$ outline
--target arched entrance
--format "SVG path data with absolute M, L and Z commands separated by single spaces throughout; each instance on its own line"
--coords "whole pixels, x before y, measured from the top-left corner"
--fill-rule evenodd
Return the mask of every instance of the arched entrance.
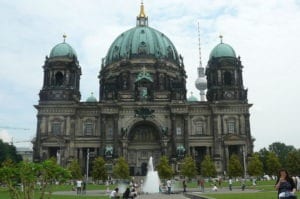
M 156 165 L 159 160 L 162 153 L 161 142 L 160 130 L 156 126 L 156 125 L 150 122 L 146 121 L 141 121 L 143 122 L 139 122 L 132 127 L 128 135 L 128 161 L 130 169 L 130 175 L 136 175 L 136 176 L 140 175 L 145 176 L 147 172 L 147 165 L 150 157 L 153 156 L 154 165 Z

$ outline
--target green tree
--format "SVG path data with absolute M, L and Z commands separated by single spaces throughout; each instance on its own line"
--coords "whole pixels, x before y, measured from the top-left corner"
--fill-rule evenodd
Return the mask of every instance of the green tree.
M 189 178 L 193 178 L 197 173 L 197 168 L 195 162 L 191 156 L 186 156 L 188 157 L 185 157 L 181 166 L 181 173 L 182 175 L 187 177 Z
M 205 177 L 212 177 L 216 176 L 216 170 L 214 162 L 212 161 L 209 155 L 206 155 L 201 163 L 201 175 Z
M 16 147 L 12 145 L 9 145 L 9 144 L 2 141 L 2 139 L 0 139 L 0 165 L 7 159 L 9 159 L 13 161 L 14 162 L 19 162 L 23 159 L 22 158 L 21 156 L 17 154 L 16 149 Z
M 16 169 L 17 167 L 16 163 L 9 159 L 6 159 L 2 164 L 0 170 L 0 182 L 6 185 L 9 191 L 11 198 L 15 199 L 19 199 L 21 198 L 21 194 L 20 190 L 16 187 L 17 183 L 20 181 L 19 174 L 20 170 Z
M 280 162 L 278 158 L 274 152 L 269 152 L 267 155 L 266 159 L 266 163 L 267 171 L 266 173 L 270 175 L 277 175 L 278 170 L 282 167 L 281 166 Z
M 71 179 L 72 176 L 70 171 L 64 168 L 57 164 L 57 162 L 55 158 L 51 158 L 51 159 L 46 160 L 41 163 L 38 165 L 39 169 L 40 177 L 39 175 L 39 180 L 41 184 L 41 190 L 40 199 L 44 199 L 47 192 L 47 197 L 51 199 L 53 182 L 61 182 L 59 183 L 66 181 L 67 179 Z
M 262 148 L 264 149 L 259 150 L 258 154 L 259 156 L 259 158 L 263 165 L 263 171 L 264 173 L 268 173 L 267 170 L 267 166 L 266 161 L 267 163 L 267 157 L 269 152 L 266 148 Z
M 53 181 L 57 181 L 61 182 L 69 178 L 70 174 L 68 171 L 56 164 L 56 159 L 51 159 L 45 161 L 41 163 L 35 163 L 26 161 L 22 161 L 18 163 L 13 163 L 15 162 L 9 160 L 4 162 L 0 170 L 0 178 L 2 183 L 6 184 L 10 194 L 11 198 L 18 199 L 34 199 L 34 188 L 37 181 L 41 182 L 41 190 L 40 199 L 44 199 L 46 197 L 51 198 L 52 189 L 50 188 L 54 185 Z M 21 189 L 15 185 L 22 184 L 22 189 Z
M 258 153 L 254 153 L 249 159 L 248 168 L 248 172 L 250 176 L 262 176 L 264 172 L 263 171 L 263 165 L 261 161 L 260 160 L 259 155 Z
M 116 178 L 123 179 L 128 179 L 129 177 L 129 168 L 128 164 L 125 159 L 124 157 L 119 157 L 117 160 L 116 164 L 115 164 L 113 169 L 113 173 Z
M 163 179 L 168 179 L 172 177 L 173 176 L 173 172 L 172 168 L 169 163 L 168 158 L 166 156 L 162 156 L 160 159 L 160 161 L 158 165 L 157 166 L 157 170 L 160 178 Z
M 243 175 L 243 168 L 240 161 L 239 157 L 235 154 L 234 154 L 230 156 L 229 164 L 228 175 L 231 177 L 239 177 Z
M 107 178 L 107 173 L 105 165 L 105 160 L 101 157 L 97 157 L 93 162 L 92 176 L 94 180 L 101 180 L 105 181 Z
M 284 143 L 276 142 L 275 142 L 270 145 L 269 146 L 269 150 L 270 152 L 274 152 L 278 158 L 281 165 L 281 166 L 285 168 L 287 163 L 287 154 L 292 151 L 295 150 L 296 150 L 293 146 L 287 145 L 285 145 Z
M 287 161 L 286 166 L 287 169 L 291 175 L 298 175 L 300 172 L 300 150 L 298 149 L 299 150 L 294 150 L 288 153 L 287 157 Z
M 71 173 L 72 180 L 73 179 L 81 179 L 82 177 L 82 172 L 79 164 L 77 160 L 75 159 L 73 159 L 70 164 L 68 168 Z

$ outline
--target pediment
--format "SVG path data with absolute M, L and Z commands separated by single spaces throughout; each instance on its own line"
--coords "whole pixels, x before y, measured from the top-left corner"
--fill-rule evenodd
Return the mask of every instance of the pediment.
M 224 140 L 228 141 L 243 140 L 244 140 L 244 138 L 238 135 L 234 134 L 229 134 L 225 136 L 224 139 Z

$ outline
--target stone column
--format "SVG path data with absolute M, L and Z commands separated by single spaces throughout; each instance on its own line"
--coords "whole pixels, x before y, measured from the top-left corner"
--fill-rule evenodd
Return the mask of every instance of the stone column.
M 70 120 L 70 116 L 67 116 L 66 121 L 66 134 L 67 136 L 70 135 L 70 128 L 71 130 L 70 123 L 71 123 Z
M 79 163 L 82 169 L 84 167 L 83 154 L 83 149 L 81 148 L 79 148 Z
M 184 120 L 184 145 L 186 150 L 186 154 L 188 155 L 190 154 L 189 143 L 189 139 L 188 124 L 188 116 L 184 116 L 183 118 Z
M 118 125 L 118 115 L 115 115 L 114 118 L 114 122 L 113 126 L 114 124 L 113 129 L 114 129 L 113 132 L 113 138 L 114 154 L 115 157 L 119 155 L 118 152 L 119 152 L 118 149 L 119 148 L 118 145 L 119 138 Z
M 208 145 L 207 147 L 206 145 L 206 155 L 209 155 L 210 157 L 209 149 Z
M 171 142 L 172 148 L 172 156 L 175 157 L 176 155 L 176 117 L 177 116 L 173 115 L 171 117 L 171 140 L 172 144 Z
M 104 153 L 105 146 L 106 132 L 106 119 L 105 115 L 102 115 L 101 120 L 101 128 L 100 132 L 101 136 L 100 134 L 101 143 L 101 147 L 100 151 L 101 149 L 100 155 L 104 155 L 102 156 L 106 155 Z
M 227 145 L 225 145 L 224 149 L 225 147 L 225 161 L 223 166 L 224 170 L 227 170 L 228 172 L 229 160 L 229 146 Z

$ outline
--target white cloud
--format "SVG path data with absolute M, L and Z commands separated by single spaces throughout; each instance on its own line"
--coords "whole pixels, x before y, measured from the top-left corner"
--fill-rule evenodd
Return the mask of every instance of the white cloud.
M 0 139 L 4 141 L 2 142 L 8 142 L 6 143 L 11 142 L 11 137 L 7 131 L 2 129 L 0 129 Z

